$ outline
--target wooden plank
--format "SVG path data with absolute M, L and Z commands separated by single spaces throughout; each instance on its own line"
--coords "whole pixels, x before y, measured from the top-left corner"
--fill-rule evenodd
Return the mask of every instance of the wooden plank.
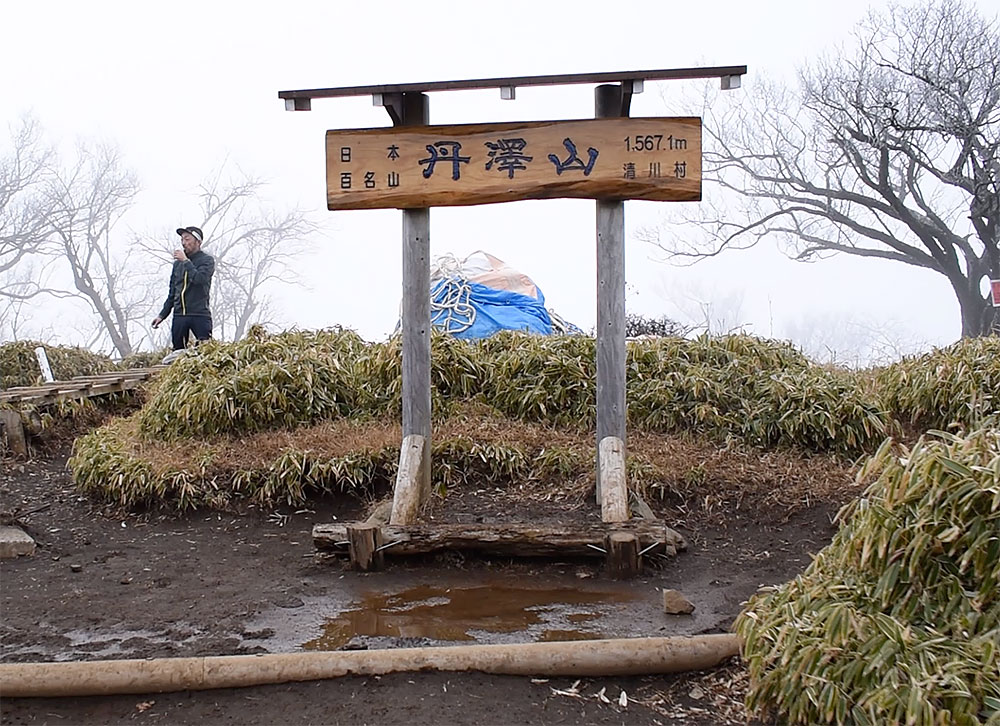
M 420 93 L 455 90 L 464 90 L 547 85 L 563 85 L 620 82 L 628 80 L 644 81 L 702 79 L 746 75 L 747 65 L 668 69 L 658 69 L 588 73 L 503 77 L 412 83 L 383 84 L 279 91 L 278 98 L 286 99 L 324 98 L 411 92 Z
M 143 382 L 139 379 L 130 379 L 123 381 L 106 385 L 86 384 L 68 387 L 64 385 L 55 384 L 51 386 L 39 388 L 27 393 L 13 389 L 0 392 L 0 402 L 23 403 L 49 403 L 66 399 L 78 399 L 94 397 L 133 389 L 137 387 Z
M 622 579 L 635 576 L 641 572 L 641 558 L 639 554 L 639 539 L 636 534 L 627 532 L 613 532 L 607 535 L 606 542 L 608 570 L 613 578 Z
M 628 493 L 625 470 L 624 443 L 617 437 L 610 436 L 602 439 L 599 445 L 601 469 L 599 473 L 602 521 L 607 522 L 620 522 L 629 520 Z
M 27 441 L 20 415 L 17 411 L 4 409 L 0 409 L 0 424 L 7 449 L 17 456 L 26 458 L 28 454 Z
M 478 204 L 517 200 L 566 197 L 694 201 L 701 199 L 701 119 L 685 118 L 622 118 L 436 126 L 411 126 L 326 132 L 328 209 L 412 208 Z
M 119 372 L 113 373 L 97 374 L 90 376 L 77 376 L 70 379 L 70 382 L 108 382 L 137 379 L 142 380 L 150 377 L 153 375 L 146 371 L 139 371 L 135 372 Z
M 604 557 L 606 553 L 606 538 L 612 531 L 636 534 L 641 549 L 651 548 L 647 552 L 672 556 L 679 550 L 687 549 L 683 537 L 660 520 L 632 520 L 619 523 L 583 523 L 575 525 L 543 524 L 432 524 L 386 525 L 381 528 L 386 553 L 393 555 L 414 555 L 446 550 L 463 550 L 503 556 L 545 556 Z M 344 556 L 349 555 L 347 531 L 350 524 L 332 523 L 313 525 L 313 541 L 317 550 Z
M 424 447 L 421 459 L 419 493 L 421 497 L 429 496 L 431 467 L 431 336 L 430 309 L 430 210 L 424 209 L 404 209 L 402 231 L 402 266 L 403 280 L 402 319 L 402 433 L 404 437 L 415 435 L 422 437 Z M 429 111 L 426 96 L 419 94 L 405 94 L 402 100 L 402 127 L 427 124 Z
M 417 521 L 422 504 L 430 494 L 429 486 L 424 486 L 424 471 L 427 467 L 423 466 L 426 449 L 424 436 L 413 434 L 403 438 L 401 448 L 390 518 L 390 523 L 396 525 L 410 524 Z

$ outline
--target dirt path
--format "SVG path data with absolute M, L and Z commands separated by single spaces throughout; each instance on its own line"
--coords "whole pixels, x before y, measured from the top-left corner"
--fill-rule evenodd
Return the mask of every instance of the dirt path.
M 520 642 L 578 637 L 620 637 L 718 632 L 728 629 L 742 602 L 761 585 L 783 582 L 798 573 L 831 536 L 833 505 L 816 505 L 785 521 L 781 513 L 749 509 L 720 525 L 681 531 L 691 542 L 688 552 L 626 584 L 607 580 L 596 563 L 482 561 L 448 555 L 416 562 L 394 561 L 385 572 L 364 575 L 314 559 L 310 534 L 313 523 L 357 518 L 363 507 L 350 499 L 323 501 L 312 510 L 249 511 L 240 515 L 198 511 L 181 517 L 112 515 L 77 495 L 65 470 L 65 452 L 21 465 L 1 460 L 0 511 L 16 516 L 39 545 L 35 555 L 0 563 L 3 617 L 0 626 L 0 658 L 6 662 L 212 655 L 293 651 L 301 648 L 392 647 L 480 642 Z M 0 709 L 3 724 L 69 723 L 252 724 L 361 724 L 746 723 L 739 706 L 743 670 L 735 664 L 710 673 L 674 677 L 591 679 L 581 682 L 467 674 L 409 674 L 217 691 L 67 699 L 3 699 Z M 666 616 L 660 607 L 660 588 L 680 589 L 697 607 L 691 616 Z M 623 689 L 629 704 L 618 704 Z

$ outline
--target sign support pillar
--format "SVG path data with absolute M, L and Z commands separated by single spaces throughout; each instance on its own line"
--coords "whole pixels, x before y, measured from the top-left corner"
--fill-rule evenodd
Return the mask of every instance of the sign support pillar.
M 429 208 L 403 209 L 402 238 L 402 270 L 403 284 L 401 325 L 402 335 L 402 434 L 404 442 L 409 435 L 423 436 L 423 451 L 417 481 L 421 504 L 430 495 L 431 487 L 431 333 L 430 310 L 430 227 Z M 401 126 L 426 126 L 429 121 L 429 107 L 427 95 L 420 93 L 403 93 Z
M 602 502 L 601 481 L 601 442 L 607 437 L 615 437 L 623 441 L 622 460 L 624 461 L 626 399 L 625 390 L 626 357 L 625 334 L 624 219 L 624 204 L 623 200 L 597 199 L 596 205 L 597 289 L 597 329 L 596 333 L 597 383 L 597 478 L 596 497 L 598 505 Z M 595 87 L 595 117 L 600 118 L 620 117 L 629 115 L 623 104 L 623 85 L 609 84 Z

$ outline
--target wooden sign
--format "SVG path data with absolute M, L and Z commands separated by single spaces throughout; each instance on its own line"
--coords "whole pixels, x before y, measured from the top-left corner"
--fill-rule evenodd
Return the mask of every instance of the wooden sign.
M 701 118 L 612 118 L 592 120 L 378 128 L 326 132 L 328 209 L 407 208 L 478 204 L 559 197 L 669 201 L 698 201 L 701 197 Z

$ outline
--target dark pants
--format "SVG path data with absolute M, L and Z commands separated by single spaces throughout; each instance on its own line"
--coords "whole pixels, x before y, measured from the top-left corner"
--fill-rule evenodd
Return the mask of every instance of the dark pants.
M 174 315 L 171 327 L 173 350 L 186 349 L 191 332 L 199 342 L 210 339 L 212 334 L 212 318 L 206 316 Z

